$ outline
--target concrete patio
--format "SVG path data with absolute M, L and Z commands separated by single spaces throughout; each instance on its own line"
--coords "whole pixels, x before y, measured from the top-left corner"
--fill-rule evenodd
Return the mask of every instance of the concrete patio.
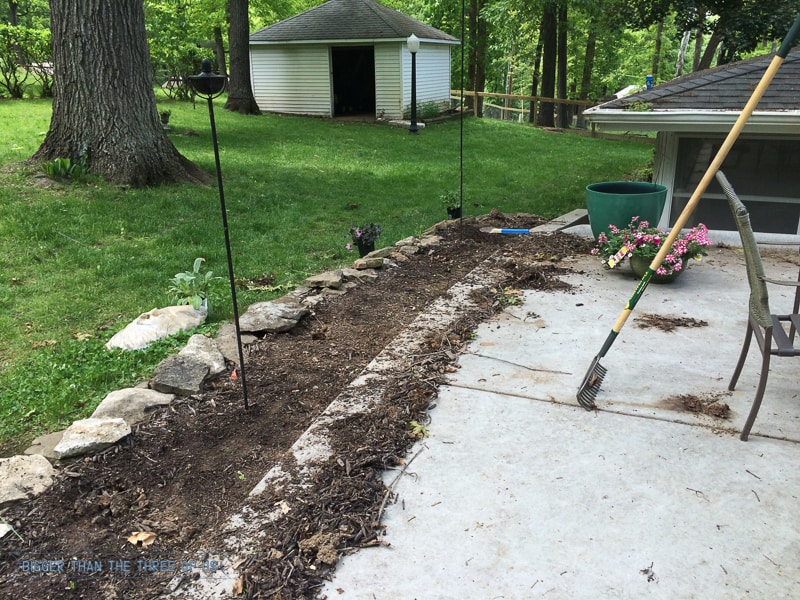
M 323 593 L 329 598 L 362 599 L 571 598 L 796 598 L 800 587 L 800 537 L 798 461 L 800 457 L 800 361 L 774 358 L 763 405 L 748 442 L 739 442 L 738 433 L 749 411 L 759 373 L 758 349 L 752 349 L 735 393 L 726 389 L 744 337 L 748 292 L 741 250 L 716 247 L 671 285 L 650 285 L 602 364 L 609 370 L 597 399 L 598 411 L 588 412 L 577 406 L 575 395 L 583 377 L 637 283 L 627 270 L 608 274 L 592 256 L 569 261 L 570 292 L 524 292 L 524 301 L 481 326 L 448 386 L 442 388 L 428 428 L 430 435 L 415 446 L 404 472 L 385 475 L 397 496 L 383 516 L 386 545 L 344 557 Z M 797 249 L 764 251 L 766 269 L 772 277 L 796 279 L 798 270 Z M 729 404 L 731 416 L 725 419 L 687 411 L 682 396 Z M 645 326 L 651 314 L 658 320 L 695 319 L 695 327 L 679 326 L 671 331 Z M 770 287 L 772 307 L 788 311 L 794 290 Z

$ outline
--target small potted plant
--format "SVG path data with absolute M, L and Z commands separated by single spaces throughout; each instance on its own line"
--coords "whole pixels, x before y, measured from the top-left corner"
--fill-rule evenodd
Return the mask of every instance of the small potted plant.
M 638 217 L 634 217 L 626 228 L 619 228 L 614 225 L 609 225 L 609 232 L 598 235 L 597 246 L 592 250 L 592 254 L 600 256 L 605 266 L 610 269 L 616 268 L 628 257 L 633 272 L 639 277 L 643 276 L 650 264 L 661 248 L 670 233 L 650 226 L 648 221 L 640 221 Z M 707 236 L 708 230 L 704 224 L 699 224 L 676 238 L 661 265 L 650 280 L 656 283 L 663 283 L 671 281 L 684 271 L 690 258 L 698 260 L 707 253 L 704 248 L 713 244 Z
M 214 277 L 212 271 L 200 272 L 200 268 L 205 259 L 197 257 L 194 262 L 192 271 L 188 271 L 176 274 L 170 281 L 171 285 L 167 291 L 178 305 L 190 304 L 195 310 L 208 310 L 208 297 L 212 295 L 215 284 L 223 278 Z
M 439 198 L 446 210 L 448 215 L 448 219 L 460 219 L 462 215 L 462 211 L 460 194 L 454 191 L 450 191 L 441 194 Z
M 160 112 L 160 120 L 162 124 L 162 128 L 165 130 L 170 130 L 169 123 L 171 112 L 170 110 L 165 110 Z
M 354 245 L 358 248 L 361 258 L 375 249 L 375 243 L 382 231 L 381 227 L 373 223 L 369 223 L 361 226 L 351 226 L 349 234 L 352 241 L 345 246 L 351 251 Z

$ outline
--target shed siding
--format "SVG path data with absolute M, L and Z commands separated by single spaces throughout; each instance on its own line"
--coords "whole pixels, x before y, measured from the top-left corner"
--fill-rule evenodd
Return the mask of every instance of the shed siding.
M 427 102 L 438 102 L 444 107 L 449 105 L 450 93 L 450 46 L 442 44 L 426 44 L 422 43 L 416 57 L 417 82 L 417 105 Z M 403 95 L 403 106 L 409 106 L 411 102 L 411 55 L 404 46 L 403 53 L 404 86 Z
M 327 46 L 270 46 L 268 47 L 251 47 L 251 76 L 255 100 L 262 111 L 325 116 L 331 116 L 331 85 L 329 61 L 329 50 Z
M 376 116 L 380 118 L 393 119 L 402 119 L 403 105 L 402 99 L 403 92 L 402 45 L 394 43 L 392 44 L 376 44 L 374 48 L 376 92 Z

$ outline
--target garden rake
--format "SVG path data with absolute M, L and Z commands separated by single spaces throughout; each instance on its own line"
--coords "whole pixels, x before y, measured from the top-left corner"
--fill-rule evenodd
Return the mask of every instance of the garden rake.
M 677 219 L 665 241 L 647 269 L 605 341 L 600 351 L 594 358 L 577 392 L 578 403 L 587 410 L 596 409 L 595 399 L 607 371 L 600 363 L 612 345 L 646 288 L 655 271 L 660 267 L 665 257 L 717 172 L 721 166 L 752 113 L 769 86 L 778 69 L 788 54 L 795 40 L 800 33 L 800 16 L 797 16 L 776 55 L 772 60 L 761 79 L 705 173 L 687 204 Z

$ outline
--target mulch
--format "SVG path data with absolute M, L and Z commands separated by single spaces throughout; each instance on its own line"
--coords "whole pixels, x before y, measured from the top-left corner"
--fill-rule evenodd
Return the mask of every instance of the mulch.
M 382 477 L 386 469 L 403 469 L 408 453 L 428 419 L 427 410 L 477 326 L 506 305 L 508 288 L 562 291 L 567 287 L 559 278 L 562 258 L 589 252 L 590 242 L 565 234 L 512 236 L 483 233 L 481 226 L 531 228 L 545 221 L 532 215 L 504 215 L 495 211 L 474 222 L 455 223 L 439 231 L 441 243 L 381 272 L 376 282 L 360 285 L 341 296 L 330 296 L 289 333 L 265 335 L 246 352 L 249 410 L 243 410 L 240 382 L 223 375 L 200 395 L 184 398 L 154 413 L 123 442 L 93 456 L 60 462 L 55 485 L 35 499 L 2 506 L 0 514 L 16 531 L 0 539 L 0 597 L 18 599 L 104 598 L 144 599 L 162 596 L 181 583 L 181 566 L 193 561 L 211 573 L 210 550 L 224 547 L 222 527 L 241 506 L 253 486 L 276 464 L 291 472 L 290 446 L 381 350 L 423 310 L 482 261 L 499 251 L 506 278 L 501 287 L 478 290 L 478 308 L 466 311 L 443 336 L 425 341 L 428 352 L 416 358 L 413 371 L 397 374 L 376 409 L 332 425 L 331 442 L 335 457 L 319 465 L 311 485 L 301 488 L 267 489 L 252 506 L 270 511 L 285 502 L 294 508 L 264 527 L 259 549 L 238 566 L 243 598 L 313 598 L 341 555 L 382 543 L 381 514 L 391 494 Z M 23 573 L 25 560 L 63 560 L 65 573 Z

